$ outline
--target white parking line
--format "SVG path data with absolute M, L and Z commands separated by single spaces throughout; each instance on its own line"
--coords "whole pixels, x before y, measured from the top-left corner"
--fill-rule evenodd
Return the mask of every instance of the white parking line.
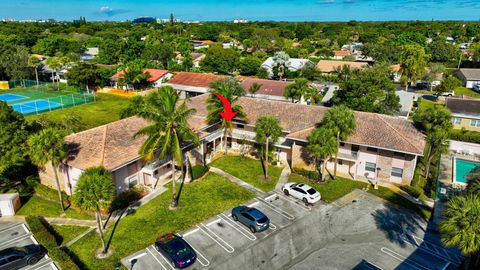
M 257 239 L 255 235 L 254 235 L 249 231 L 241 227 L 237 227 L 237 226 L 232 224 L 229 217 L 222 213 L 221 215 L 222 215 L 226 218 L 221 217 L 223 216 L 217 215 L 221 218 L 220 219 L 224 220 L 224 222 L 236 230 L 243 235 L 248 239 L 252 241 L 254 241 Z M 242 231 L 243 229 L 243 233 Z
M 221 220 L 222 219 L 217 219 L 213 221 L 205 225 L 210 226 L 211 226 L 211 225 L 219 223 Z
M 210 265 L 210 261 L 204 256 L 190 243 L 189 244 L 194 250 L 197 253 L 198 257 L 197 255 L 197 260 L 202 266 L 206 267 Z M 206 261 L 204 262 L 201 261 L 204 260 Z M 202 260 L 200 260 L 201 257 L 202 259 Z
M 0 230 L 0 233 L 2 233 L 6 231 L 10 230 L 19 226 L 20 225 L 26 226 L 22 223 L 18 223 L 16 224 L 15 224 L 4 229 Z
M 209 228 L 202 223 L 199 224 L 203 227 L 197 226 L 198 228 L 213 240 L 219 245 L 226 251 L 229 253 L 233 253 L 235 250 L 231 245 L 226 242 L 226 241 L 216 234 Z M 218 240 L 211 236 L 208 232 L 209 232 L 217 238 L 218 238 Z M 205 228 L 208 231 L 206 231 L 201 227 Z M 223 243 L 220 243 L 221 242 Z
M 271 230 L 276 230 L 277 228 L 277 226 L 272 223 L 270 223 L 269 226 L 269 228 L 273 229 Z
M 130 262 L 134 260 L 142 257 L 148 254 L 145 252 L 142 253 L 129 259 L 129 263 Z
M 32 270 L 32 269 L 36 270 L 48 265 L 52 263 L 52 261 L 47 259 L 46 261 L 39 264 L 36 264 L 32 266 L 22 269 L 24 270 Z
M 283 210 L 260 198 L 258 198 L 256 199 L 262 202 L 271 209 L 284 217 L 290 220 L 294 220 L 295 218 L 294 216 L 287 212 Z
M 3 247 L 8 245 L 17 241 L 20 241 L 30 238 L 32 239 L 31 234 L 25 234 L 27 235 L 23 235 L 9 240 L 4 242 L 1 245 L 0 243 L 0 247 Z
M 403 233 L 404 242 L 405 242 L 426 252 L 449 263 L 451 263 L 457 265 L 461 263 L 461 259 L 456 258 L 457 260 L 455 263 L 452 258 L 449 255 L 443 248 L 439 247 L 434 244 L 424 240 L 412 234 Z M 415 244 L 411 243 L 408 238 L 412 238 L 415 243 Z M 439 251 L 439 250 L 443 251 L 443 254 Z M 416 240 L 420 240 L 420 244 L 418 241 Z
M 276 194 L 273 194 L 269 196 L 263 199 L 268 200 L 269 200 L 277 196 Z
M 253 207 L 259 204 L 261 202 L 258 201 L 256 201 L 248 205 L 248 207 Z
M 185 237 L 198 231 L 200 230 L 198 228 L 194 228 L 196 229 L 193 229 L 183 234 L 182 237 Z
M 161 265 L 164 270 L 168 270 L 158 259 L 150 250 L 148 247 L 146 249 L 157 262 Z M 170 263 L 167 264 L 170 266 L 173 270 L 173 268 L 170 264 Z M 161 257 L 165 260 L 163 257 L 163 256 Z
M 396 252 L 385 247 L 383 247 L 382 246 L 381 251 L 390 256 L 394 258 L 403 263 L 405 263 L 412 267 L 413 268 L 419 270 L 430 270 L 430 269 L 423 266 L 401 255 Z

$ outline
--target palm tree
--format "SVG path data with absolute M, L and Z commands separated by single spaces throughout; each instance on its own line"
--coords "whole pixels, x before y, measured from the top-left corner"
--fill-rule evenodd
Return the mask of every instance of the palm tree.
M 464 255 L 469 256 L 465 265 L 465 269 L 468 269 L 471 255 L 480 251 L 480 195 L 470 193 L 463 196 L 455 196 L 450 199 L 442 215 L 442 219 L 440 224 L 441 240 L 444 245 L 448 247 L 458 247 Z
M 335 135 L 335 131 L 329 126 L 323 126 L 319 128 L 315 128 L 307 139 L 307 143 L 306 150 L 312 155 L 314 159 L 315 167 L 321 176 L 322 182 L 325 178 L 325 170 L 326 162 L 329 157 L 338 151 L 338 147 L 337 140 Z M 323 163 L 321 170 L 320 168 L 320 164 Z
M 269 144 L 275 144 L 278 140 L 282 133 L 279 121 L 276 117 L 270 115 L 266 115 L 257 119 L 254 130 L 256 134 L 255 139 L 259 144 L 265 144 L 264 153 L 265 158 L 264 167 L 264 179 L 268 179 L 268 164 Z
M 467 186 L 467 191 L 471 193 L 479 193 L 480 191 L 480 165 L 478 165 L 467 174 L 466 177 L 468 185 Z
M 28 64 L 29 66 L 34 68 L 36 78 L 37 88 L 39 85 L 38 67 L 41 63 L 41 60 L 37 57 L 35 56 L 31 56 L 28 60 Z
M 63 200 L 57 169 L 61 162 L 66 158 L 68 153 L 66 145 L 64 141 L 64 137 L 58 129 L 52 128 L 47 128 L 42 130 L 38 133 L 33 135 L 28 139 L 29 153 L 30 158 L 35 165 L 44 167 L 49 161 L 53 170 L 56 182 L 59 199 L 59 201 L 62 211 L 65 211 L 63 203 Z
M 56 57 L 50 57 L 45 60 L 49 68 L 53 70 L 53 82 L 55 85 L 55 81 L 58 75 L 58 70 L 61 66 L 59 59 Z M 59 84 L 57 84 L 58 89 L 59 88 Z
M 143 109 L 138 112 L 138 115 L 151 123 L 151 124 L 139 130 L 135 135 L 135 137 L 146 135 L 147 137 L 139 152 L 142 157 L 146 160 L 151 160 L 156 158 L 156 154 L 159 150 L 158 159 L 164 159 L 167 155 L 171 156 L 172 170 L 172 208 L 176 208 L 178 204 L 176 192 L 175 163 L 183 165 L 182 143 L 188 142 L 189 143 L 198 144 L 198 137 L 190 128 L 188 124 L 188 120 L 196 111 L 187 107 L 185 100 L 180 103 L 180 98 L 177 92 L 171 87 L 165 86 L 145 97 Z
M 439 154 L 444 153 L 448 150 L 449 132 L 443 128 L 439 127 L 434 127 L 427 133 L 426 141 L 429 146 L 427 156 L 426 155 L 427 160 L 425 168 L 425 178 L 428 179 L 429 173 L 430 165 L 434 156 Z
M 252 97 L 255 97 L 256 92 L 258 92 L 262 86 L 262 84 L 256 83 L 252 83 L 249 88 L 248 91 L 248 93 L 250 93 Z
M 107 253 L 103 232 L 101 217 L 101 211 L 107 209 L 110 205 L 115 196 L 115 188 L 111 173 L 102 167 L 93 167 L 85 170 L 81 175 L 76 185 L 72 199 L 75 205 L 81 209 L 87 211 L 95 211 L 97 224 L 97 228 L 102 245 L 102 252 Z
M 292 103 L 296 100 L 300 100 L 304 95 L 311 87 L 309 84 L 308 80 L 305 78 L 297 78 L 294 83 L 289 84 L 285 89 L 284 93 L 284 97 L 290 98 L 292 99 Z
M 245 120 L 246 116 L 241 105 L 235 104 L 238 100 L 239 96 L 235 96 L 234 89 L 230 88 L 227 84 L 217 86 L 211 93 L 207 100 L 207 109 L 208 111 L 207 120 L 210 124 L 219 123 L 220 121 L 220 126 L 224 131 L 224 147 L 225 155 L 227 155 L 227 136 L 230 135 L 233 129 L 233 125 L 232 121 L 227 121 L 222 117 L 220 116 L 220 112 L 224 112 L 224 108 L 222 103 L 215 94 L 220 94 L 227 99 L 230 103 L 232 107 L 232 111 L 236 113 L 236 118 L 241 120 Z
M 328 125 L 334 131 L 336 135 L 337 145 L 337 150 L 335 154 L 334 173 L 334 177 L 336 177 L 337 170 L 338 156 L 338 151 L 341 140 L 346 140 L 354 131 L 356 126 L 354 112 L 350 109 L 343 105 L 339 105 L 331 108 L 326 114 L 324 120 L 324 125 Z

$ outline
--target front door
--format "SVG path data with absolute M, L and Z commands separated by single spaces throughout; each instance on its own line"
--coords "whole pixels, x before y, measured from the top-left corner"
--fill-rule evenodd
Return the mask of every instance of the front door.
M 152 179 L 151 175 L 147 173 L 143 173 L 144 183 L 146 186 L 150 186 L 153 185 L 152 180 Z

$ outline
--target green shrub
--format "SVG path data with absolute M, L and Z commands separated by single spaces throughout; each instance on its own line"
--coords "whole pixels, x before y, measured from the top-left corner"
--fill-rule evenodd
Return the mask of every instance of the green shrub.
M 113 201 L 111 205 L 110 210 L 111 212 L 116 210 L 123 209 L 127 207 L 132 203 L 139 200 L 142 196 L 142 192 L 138 187 L 134 187 L 118 195 Z
M 473 131 L 469 131 L 464 129 L 460 130 L 452 130 L 450 133 L 450 139 L 460 141 L 475 143 L 480 143 L 480 132 Z
M 301 168 L 293 168 L 292 172 L 296 173 L 305 177 L 312 180 L 317 181 L 321 179 L 320 174 L 316 171 L 312 171 Z
M 45 221 L 41 217 L 33 216 L 27 216 L 25 219 L 30 229 L 38 241 L 40 245 L 47 249 L 49 255 L 58 265 L 61 269 L 78 270 L 80 269 L 75 263 L 65 250 L 59 247 L 57 243 L 61 242 L 53 228 Z
M 194 180 L 200 178 L 204 175 L 209 171 L 209 167 L 205 165 L 194 165 L 196 166 L 192 166 L 192 179 Z
M 422 188 L 418 187 L 415 187 L 407 185 L 401 185 L 400 188 L 401 189 L 406 192 L 410 195 L 415 198 L 419 198 L 423 193 L 423 192 Z

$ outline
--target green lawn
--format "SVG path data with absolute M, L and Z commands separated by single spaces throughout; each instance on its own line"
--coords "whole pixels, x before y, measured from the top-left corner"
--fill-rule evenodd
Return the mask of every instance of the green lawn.
M 475 98 L 480 98 L 480 93 L 476 92 L 471 89 L 470 89 L 463 87 L 457 87 L 454 91 L 456 96 L 465 95 L 465 96 L 469 96 Z
M 168 209 L 171 199 L 170 189 L 140 208 L 134 213 L 120 220 L 114 232 L 110 248 L 113 252 L 112 256 L 104 260 L 94 259 L 94 253 L 101 246 L 96 232 L 92 232 L 71 246 L 70 250 L 75 253 L 88 269 L 112 269 L 114 264 L 124 257 L 151 245 L 160 236 L 167 233 L 183 231 L 215 215 L 254 198 L 254 194 L 222 177 L 211 173 L 201 180 L 184 186 L 180 200 L 179 208 L 175 210 Z M 112 232 L 112 227 L 105 234 L 107 242 Z
M 34 195 L 29 198 L 27 202 L 24 202 L 20 209 L 17 213 L 17 215 L 29 215 L 49 217 L 59 217 L 62 213 L 61 207 L 60 207 L 59 203 L 55 201 L 47 200 L 38 196 Z M 76 219 L 90 219 L 92 220 L 96 218 L 92 215 L 90 215 L 85 213 L 81 213 L 75 209 L 69 208 L 66 211 L 66 217 Z
M 268 170 L 268 174 L 271 180 L 267 181 L 262 179 L 263 177 L 263 171 L 262 166 L 260 161 L 248 158 L 237 156 L 225 156 L 227 157 L 222 157 L 214 161 L 211 165 L 212 167 L 216 167 L 258 188 L 263 191 L 267 192 L 273 190 L 278 180 L 282 170 L 283 169 L 275 166 L 269 166 Z
M 88 230 L 90 228 L 83 226 L 63 225 L 51 225 L 53 228 L 57 233 L 57 234 L 61 236 L 63 240 L 61 244 L 63 245 L 74 239 L 74 238 Z
M 51 112 L 27 117 L 28 120 L 33 120 L 41 118 L 60 123 L 62 123 L 63 119 L 66 115 L 73 115 L 78 116 L 81 120 L 79 127 L 80 130 L 85 130 L 115 121 L 120 119 L 120 111 L 127 107 L 130 101 L 130 98 L 123 97 L 115 95 L 102 93 L 98 93 L 97 96 L 96 102 L 91 103 L 69 108 L 58 110 Z
M 317 183 L 296 174 L 291 174 L 288 181 L 297 182 L 302 182 L 312 186 L 320 192 L 323 200 L 330 203 L 336 200 L 352 191 L 356 188 L 359 189 L 363 189 L 370 186 L 367 192 L 382 198 L 395 204 L 400 205 L 406 208 L 413 210 L 421 216 L 428 219 L 431 214 L 431 208 L 420 206 L 411 202 L 402 196 L 395 193 L 387 188 L 381 187 L 377 190 L 373 189 L 370 185 L 364 182 L 356 181 L 338 177 L 334 180 L 329 181 L 325 183 Z

